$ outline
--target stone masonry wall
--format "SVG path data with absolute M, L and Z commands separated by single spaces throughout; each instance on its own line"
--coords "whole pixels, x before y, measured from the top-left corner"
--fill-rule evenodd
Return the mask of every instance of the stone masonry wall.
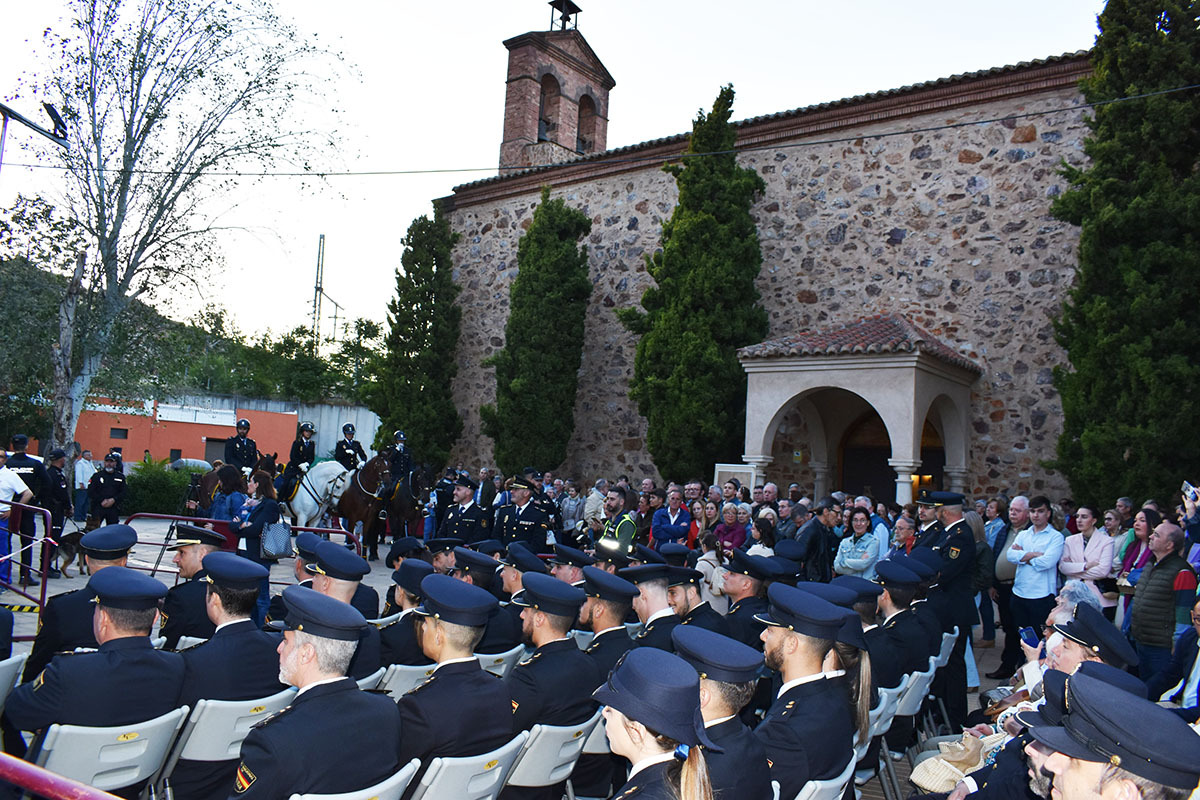
M 1052 456 L 1061 425 L 1061 403 L 1051 384 L 1051 370 L 1064 356 L 1053 339 L 1052 323 L 1073 276 L 1078 231 L 1050 216 L 1049 204 L 1064 188 L 1058 165 L 1083 162 L 1084 114 L 1077 92 L 1064 90 L 977 106 L 968 111 L 933 113 L 878 127 L 836 132 L 834 144 L 798 139 L 795 146 L 743 153 L 740 162 L 760 172 L 768 188 L 755 207 L 764 262 L 757 283 L 770 318 L 769 338 L 840 324 L 878 313 L 902 313 L 982 365 L 986 371 L 973 387 L 968 487 L 973 493 L 1065 491 L 1065 480 L 1038 465 Z M 627 396 L 637 342 L 617 321 L 613 309 L 636 303 L 649 282 L 643 257 L 657 249 L 662 226 L 678 198 L 673 180 L 652 164 L 637 172 L 556 188 L 551 191 L 594 219 L 587 242 L 594 288 L 586 326 L 586 342 L 575 409 L 576 428 L 564 472 L 587 481 L 624 472 L 636 478 L 657 473 L 644 446 L 646 423 Z M 502 346 L 518 238 L 529 223 L 538 193 L 454 209 L 450 224 L 463 236 L 454 254 L 464 316 L 454 397 L 466 424 L 452 457 L 473 465 L 492 464 L 492 441 L 480 434 L 478 405 L 494 400 L 494 373 L 480 363 Z M 776 463 L 766 469 L 771 480 L 808 473 L 787 462 L 793 449 L 807 450 L 806 426 L 791 413 L 775 447 Z M 875 133 L 949 126 L 941 130 L 870 138 Z M 1037 115 L 973 125 L 969 123 L 1015 115 Z

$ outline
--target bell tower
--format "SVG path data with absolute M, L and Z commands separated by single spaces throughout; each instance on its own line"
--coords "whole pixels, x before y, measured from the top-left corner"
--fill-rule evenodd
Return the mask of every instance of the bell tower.
M 572 0 L 550 0 L 552 10 L 550 30 L 525 33 L 503 42 L 509 53 L 503 137 L 500 155 L 500 173 L 542 164 L 559 163 L 606 149 L 609 93 L 616 83 L 578 30 L 577 18 L 581 10 Z

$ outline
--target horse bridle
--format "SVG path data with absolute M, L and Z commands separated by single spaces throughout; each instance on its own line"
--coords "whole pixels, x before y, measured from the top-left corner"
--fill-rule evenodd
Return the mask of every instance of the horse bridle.
M 373 491 L 368 490 L 362 485 L 361 476 L 366 464 L 361 468 L 355 470 L 355 482 L 358 487 L 363 493 L 368 495 L 377 500 L 382 498 L 385 486 L 385 482 L 380 480 L 377 489 Z M 368 460 L 367 464 L 371 463 Z

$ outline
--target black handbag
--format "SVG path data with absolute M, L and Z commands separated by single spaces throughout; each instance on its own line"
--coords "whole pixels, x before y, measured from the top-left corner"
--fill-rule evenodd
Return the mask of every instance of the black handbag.
M 293 555 L 290 526 L 286 521 L 280 521 L 263 526 L 260 539 L 260 556 L 262 560 L 276 560 Z

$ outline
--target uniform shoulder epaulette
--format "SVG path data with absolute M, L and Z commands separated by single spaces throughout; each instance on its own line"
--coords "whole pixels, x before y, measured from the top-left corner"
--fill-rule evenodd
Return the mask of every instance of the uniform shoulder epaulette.
M 251 726 L 254 729 L 260 729 L 271 723 L 287 713 L 294 707 L 291 704 L 267 716 Z
M 538 659 L 542 655 L 542 651 L 537 651 L 527 658 L 522 660 L 518 662 L 517 666 L 526 666 L 532 663 Z
M 182 653 L 194 650 L 208 643 L 211 639 L 207 639 L 200 642 L 195 643 L 183 648 L 178 648 L 172 651 L 178 653 Z
M 432 684 L 436 679 L 436 674 L 429 677 L 424 681 L 404 694 L 407 695 L 411 695 L 416 693 Z
M 391 627 L 395 625 L 402 620 L 398 619 L 391 621 L 385 625 L 380 626 L 379 630 L 384 630 Z

